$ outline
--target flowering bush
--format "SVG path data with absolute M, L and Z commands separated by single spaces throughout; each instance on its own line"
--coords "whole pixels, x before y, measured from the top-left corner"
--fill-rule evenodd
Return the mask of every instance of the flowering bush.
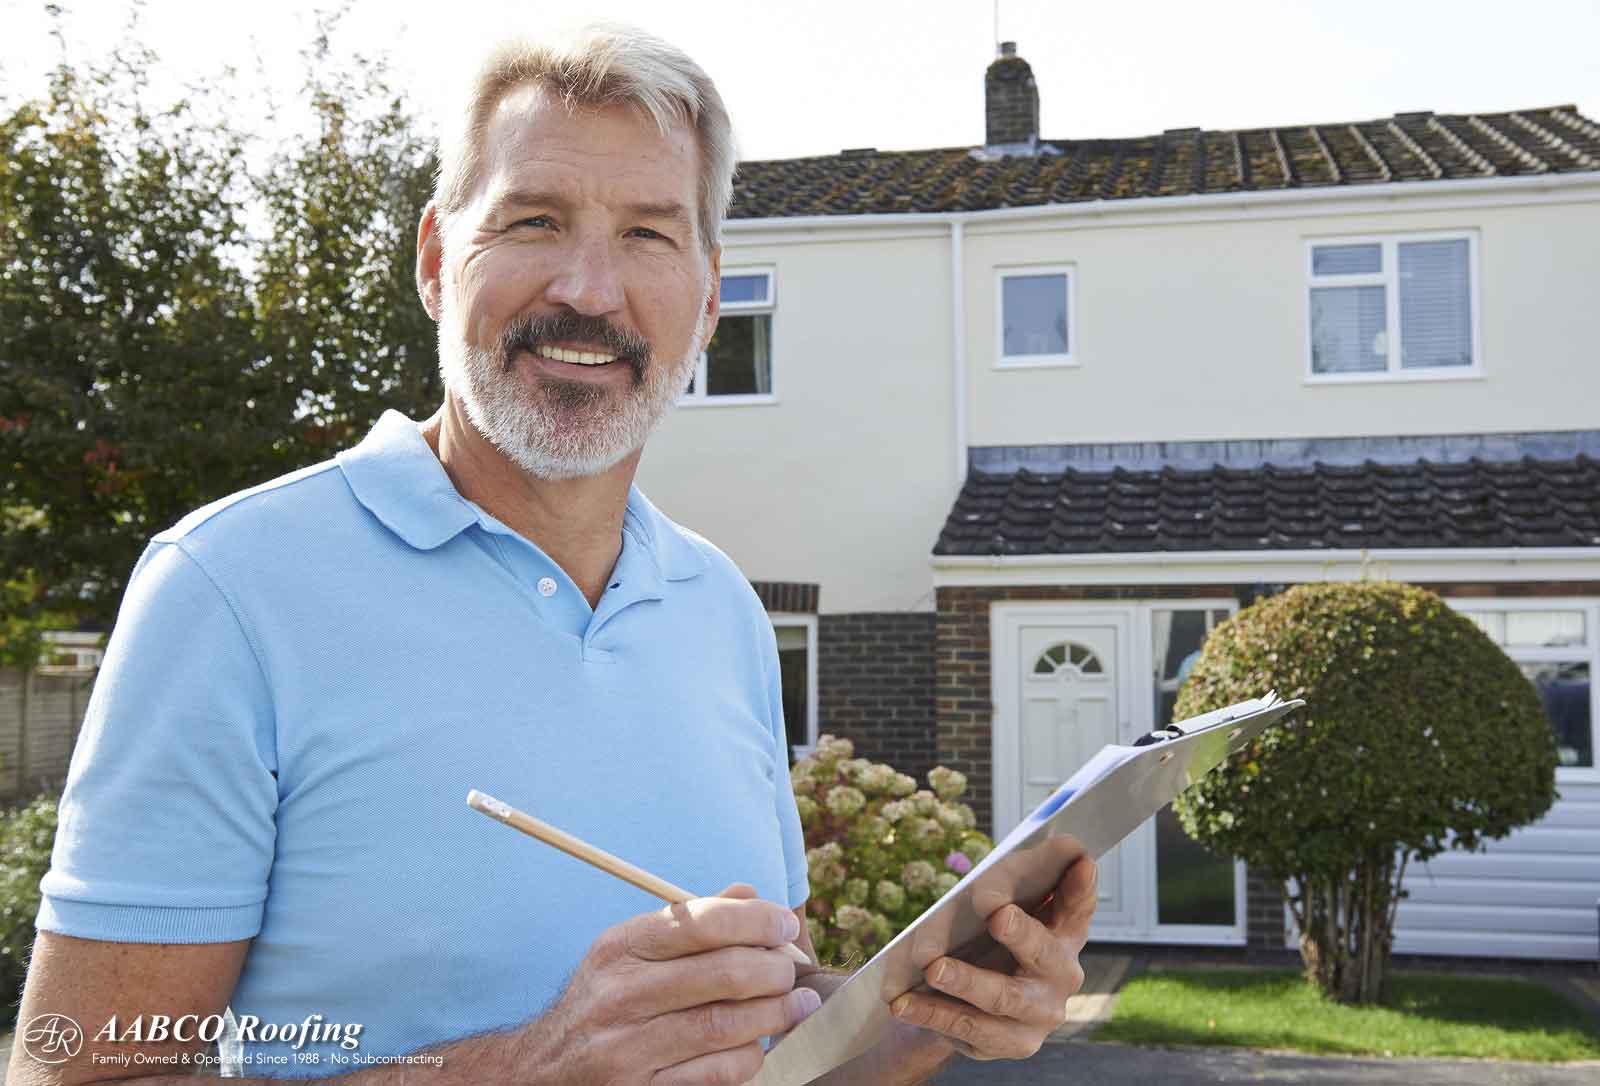
M 811 892 L 806 914 L 812 941 L 822 963 L 852 968 L 861 965 L 952 887 L 993 848 L 991 840 L 974 829 L 976 818 L 971 806 L 957 801 L 967 788 L 965 775 L 941 766 L 928 772 L 929 789 L 918 790 L 915 779 L 888 766 L 853 757 L 854 749 L 849 740 L 822 735 L 811 757 L 798 761 L 790 774 L 805 835 Z

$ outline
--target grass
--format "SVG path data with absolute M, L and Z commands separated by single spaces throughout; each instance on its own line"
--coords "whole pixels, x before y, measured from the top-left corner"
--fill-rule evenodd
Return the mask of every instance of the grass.
M 1215 1045 L 1291 1049 L 1315 1053 L 1409 1057 L 1466 1057 L 1550 1062 L 1600 1059 L 1600 1029 L 1584 1010 L 1548 987 L 1511 979 L 1412 975 L 1391 977 L 1383 1006 L 1353 1008 L 1327 1000 L 1295 972 L 1271 970 L 1187 971 L 1136 976 L 1121 989 L 1111 1021 L 1095 1032 L 1094 1039 L 1136 1044 Z

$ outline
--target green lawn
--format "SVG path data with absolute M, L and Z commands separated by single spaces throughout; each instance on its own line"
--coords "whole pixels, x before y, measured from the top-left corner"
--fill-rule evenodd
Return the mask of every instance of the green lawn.
M 1583 1009 L 1547 987 L 1516 980 L 1445 976 L 1392 976 L 1389 999 L 1381 1007 L 1351 1008 L 1324 999 L 1295 972 L 1270 970 L 1184 971 L 1143 974 L 1126 983 L 1117 999 L 1112 1020 L 1095 1032 L 1094 1039 L 1137 1044 L 1191 1044 L 1293 1049 L 1319 1053 L 1389 1056 L 1469 1057 L 1542 1061 L 1600 1059 L 1600 1030 Z

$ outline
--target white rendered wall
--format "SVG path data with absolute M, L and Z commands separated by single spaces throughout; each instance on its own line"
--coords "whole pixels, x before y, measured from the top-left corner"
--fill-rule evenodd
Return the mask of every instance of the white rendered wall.
M 931 610 L 932 576 L 926 561 L 955 494 L 948 235 L 937 233 L 927 239 L 726 246 L 724 271 L 747 265 L 774 266 L 777 305 L 773 320 L 773 404 L 678 407 L 647 444 L 638 477 L 640 487 L 668 515 L 725 549 L 750 579 L 820 583 L 823 612 Z
M 1596 428 L 1600 419 L 1600 206 L 1591 190 L 1587 201 L 1512 207 L 1472 206 L 1436 211 L 1391 210 L 1323 217 L 1250 218 L 1186 223 L 1148 217 L 1149 225 L 1101 225 L 1094 220 L 1062 220 L 1022 232 L 969 224 L 966 231 L 971 444 L 984 445 L 1478 433 Z M 1311 238 L 1460 230 L 1477 232 L 1482 378 L 1330 385 L 1307 383 L 1307 240 Z M 996 266 L 1072 264 L 1078 273 L 1076 369 L 995 370 Z

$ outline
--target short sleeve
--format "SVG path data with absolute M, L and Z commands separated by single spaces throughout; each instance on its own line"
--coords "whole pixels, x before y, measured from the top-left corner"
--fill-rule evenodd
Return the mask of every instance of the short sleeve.
M 802 904 L 809 898 L 809 878 L 804 839 L 793 789 L 788 772 L 788 741 L 783 708 L 781 673 L 777 654 L 776 635 L 769 623 L 763 622 L 766 633 L 762 641 L 763 671 L 766 678 L 770 725 L 773 731 L 775 755 L 774 797 L 788 879 L 789 904 L 792 909 Z
M 259 933 L 275 844 L 276 760 L 271 699 L 259 662 L 229 601 L 177 538 L 156 537 L 141 557 L 130 579 L 69 767 L 50 870 L 42 881 L 37 928 L 81 938 L 123 942 L 202 943 L 248 939 Z

